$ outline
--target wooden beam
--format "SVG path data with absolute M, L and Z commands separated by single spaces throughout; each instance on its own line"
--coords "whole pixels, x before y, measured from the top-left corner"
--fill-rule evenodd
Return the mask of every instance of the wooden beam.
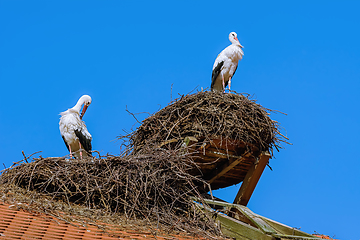
M 272 236 L 265 233 L 259 229 L 248 224 L 237 220 L 227 216 L 223 214 L 214 214 L 214 220 L 218 223 L 222 233 L 232 239 L 252 239 L 271 240 L 275 240 Z M 212 209 L 208 207 L 195 202 L 198 208 L 205 212 L 211 212 L 215 213 Z
M 243 160 L 241 159 L 243 158 L 240 158 L 236 159 L 230 163 L 229 162 L 225 164 L 224 165 L 224 166 L 220 172 L 211 179 L 209 181 L 210 184 L 214 182 L 214 181 L 222 176 L 234 167 Z
M 228 155 L 228 157 L 232 157 L 233 159 L 225 163 L 215 176 L 211 178 L 208 182 L 211 184 L 212 183 L 217 179 L 224 175 L 225 174 L 230 170 L 236 166 L 238 164 L 243 161 L 245 157 L 249 157 L 250 155 L 250 153 L 247 153 L 242 156 L 238 156 Z M 226 156 L 225 153 L 224 155 Z
M 253 165 L 249 170 L 245 177 L 241 186 L 235 198 L 234 203 L 235 204 L 239 204 L 245 206 L 247 205 L 256 186 L 271 156 L 269 152 L 262 152 L 260 156 L 258 162 L 253 164 Z

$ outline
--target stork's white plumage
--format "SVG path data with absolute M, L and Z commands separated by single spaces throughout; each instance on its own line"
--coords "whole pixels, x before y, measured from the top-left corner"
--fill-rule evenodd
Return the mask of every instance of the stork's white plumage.
M 243 46 L 239 42 L 237 35 L 234 31 L 229 34 L 229 39 L 232 44 L 225 48 L 217 57 L 213 66 L 211 88 L 211 90 L 216 91 L 224 91 L 226 86 L 229 85 L 229 91 L 231 84 L 231 80 L 236 70 L 238 65 L 238 61 L 241 60 L 244 54 L 242 50 Z
M 88 106 L 90 105 L 92 101 L 91 97 L 87 95 L 83 95 L 78 101 L 76 105 L 72 108 L 60 113 L 61 117 L 60 118 L 59 127 L 61 135 L 70 153 L 71 158 L 73 153 L 76 158 L 82 158 L 83 153 L 86 156 L 91 156 L 91 152 L 92 148 L 91 144 L 92 136 L 88 131 L 84 122 L 81 120 L 86 111 Z M 83 104 L 84 106 L 80 116 L 80 110 Z

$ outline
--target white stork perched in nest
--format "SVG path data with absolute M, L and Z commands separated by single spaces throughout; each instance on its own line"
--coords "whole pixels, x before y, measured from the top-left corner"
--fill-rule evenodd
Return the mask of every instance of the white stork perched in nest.
M 236 70 L 238 65 L 238 61 L 241 60 L 244 54 L 241 48 L 243 48 L 239 41 L 235 32 L 231 32 L 229 35 L 229 39 L 232 44 L 225 48 L 217 57 L 213 66 L 212 76 L 211 89 L 213 91 L 221 91 L 225 92 L 225 87 L 229 84 L 229 91 L 231 86 L 231 80 Z
M 76 158 L 82 158 L 83 155 L 88 156 L 92 156 L 91 152 L 92 148 L 91 144 L 92 136 L 88 131 L 84 122 L 82 118 L 92 101 L 91 97 L 87 95 L 83 95 L 78 101 L 76 105 L 66 111 L 60 113 L 61 117 L 60 118 L 59 127 L 61 135 L 70 153 L 71 159 L 73 153 Z M 80 110 L 83 104 L 84 106 L 80 116 Z

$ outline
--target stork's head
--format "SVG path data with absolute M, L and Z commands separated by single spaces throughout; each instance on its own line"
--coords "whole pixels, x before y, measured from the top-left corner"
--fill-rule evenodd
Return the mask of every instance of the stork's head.
M 229 38 L 230 42 L 239 46 L 241 47 L 239 48 L 243 48 L 243 47 L 240 43 L 237 37 L 237 34 L 235 32 L 231 32 L 229 35 Z
M 80 102 L 84 105 L 80 116 L 80 118 L 81 120 L 84 115 L 89 105 L 91 104 L 92 100 L 90 96 L 88 95 L 84 95 L 79 99 L 79 103 Z

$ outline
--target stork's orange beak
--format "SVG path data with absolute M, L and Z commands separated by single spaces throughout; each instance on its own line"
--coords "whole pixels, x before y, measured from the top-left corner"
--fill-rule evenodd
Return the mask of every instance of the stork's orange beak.
M 81 120 L 84 115 L 88 107 L 89 106 L 84 104 L 80 117 Z
M 237 37 L 235 37 L 235 40 L 238 41 L 238 42 L 240 46 L 240 48 L 244 48 L 243 47 L 240 43 Z

